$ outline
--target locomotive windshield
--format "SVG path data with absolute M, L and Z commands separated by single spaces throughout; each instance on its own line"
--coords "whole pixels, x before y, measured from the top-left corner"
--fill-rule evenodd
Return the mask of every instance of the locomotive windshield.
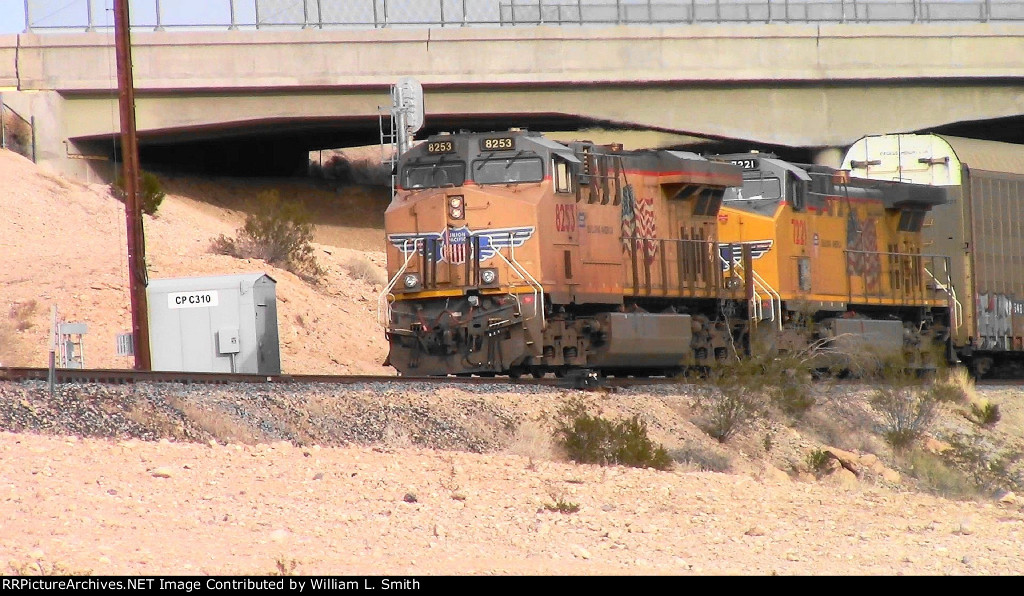
M 403 168 L 402 173 L 401 186 L 406 189 L 425 188 L 436 188 L 448 186 L 461 186 L 466 180 L 466 162 L 457 161 L 447 162 L 439 161 L 434 163 L 412 163 Z
M 724 199 L 726 202 L 733 201 L 766 199 L 777 200 L 782 197 L 781 184 L 779 179 L 775 177 L 769 177 L 763 178 L 759 177 L 755 179 L 744 179 L 742 189 L 732 188 L 726 189 Z
M 541 182 L 544 177 L 544 169 L 542 160 L 537 156 L 519 157 L 481 159 L 473 162 L 473 180 L 479 184 L 500 184 L 526 182 Z

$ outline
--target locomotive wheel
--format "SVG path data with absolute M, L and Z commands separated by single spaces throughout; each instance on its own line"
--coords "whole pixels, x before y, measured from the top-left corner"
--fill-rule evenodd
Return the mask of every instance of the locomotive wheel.
M 521 378 L 523 374 L 523 369 L 520 367 L 511 367 L 508 372 L 508 377 L 513 380 Z
M 544 377 L 545 373 L 542 369 L 535 368 L 531 370 L 531 376 L 536 379 L 539 379 Z

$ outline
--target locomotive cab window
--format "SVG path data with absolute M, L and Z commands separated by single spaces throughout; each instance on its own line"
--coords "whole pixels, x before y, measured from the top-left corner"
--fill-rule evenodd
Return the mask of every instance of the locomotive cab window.
M 756 200 L 761 199 L 773 199 L 778 201 L 782 196 L 780 179 L 773 177 L 762 178 L 760 177 L 751 179 L 744 179 L 743 184 L 741 189 L 737 190 L 730 188 L 728 193 L 725 198 L 726 201 Z
M 459 161 L 448 162 L 438 161 L 434 163 L 415 163 L 406 165 L 401 171 L 401 186 L 407 189 L 430 188 L 437 188 L 449 186 L 461 186 L 466 180 L 466 163 Z
M 554 173 L 553 178 L 554 188 L 556 192 L 563 193 L 573 193 L 575 189 L 573 184 L 572 169 L 567 161 L 558 157 L 553 157 L 553 169 Z
M 506 184 L 530 182 L 540 182 L 544 177 L 544 170 L 543 161 L 537 156 L 525 157 L 512 156 L 514 157 L 482 159 L 474 161 L 472 166 L 473 178 L 478 184 Z

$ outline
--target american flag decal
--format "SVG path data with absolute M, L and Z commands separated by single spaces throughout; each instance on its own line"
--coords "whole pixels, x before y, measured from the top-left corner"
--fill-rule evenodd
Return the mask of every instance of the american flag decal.
M 878 253 L 876 225 L 877 219 L 873 217 L 869 217 L 864 220 L 860 220 L 855 212 L 851 210 L 848 217 L 847 226 L 847 248 L 852 251 L 863 251 L 849 253 L 848 257 L 851 274 L 863 276 L 866 290 L 871 291 L 879 290 L 881 274 L 881 259 Z
M 634 207 L 634 192 L 632 186 L 628 184 L 622 189 L 621 212 L 621 234 L 623 250 L 628 252 L 636 235 L 636 221 Z
M 652 263 L 657 252 L 658 244 L 656 241 L 657 235 L 654 206 L 654 200 L 653 196 L 635 198 L 635 208 L 638 224 L 638 232 L 640 237 L 644 239 L 638 243 L 638 250 L 643 245 L 645 257 L 648 263 Z

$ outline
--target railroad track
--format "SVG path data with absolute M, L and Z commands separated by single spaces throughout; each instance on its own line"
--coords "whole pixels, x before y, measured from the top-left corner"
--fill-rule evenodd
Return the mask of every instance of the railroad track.
M 115 384 L 146 383 L 215 384 L 348 384 L 379 383 L 464 384 L 468 385 L 497 384 L 570 388 L 625 387 L 649 385 L 681 384 L 687 381 L 670 378 L 595 378 L 578 376 L 512 379 L 507 377 L 422 377 L 375 375 L 330 375 L 296 374 L 268 375 L 229 373 L 161 371 L 141 371 L 122 369 L 54 369 L 54 382 L 58 384 L 85 383 Z M 0 380 L 19 381 L 49 381 L 49 368 L 0 367 Z M 1017 386 L 1024 385 L 1024 379 L 980 379 L 975 385 L 985 386 L 1006 385 Z M 854 383 L 861 381 L 849 380 Z
M 122 384 L 138 383 L 225 384 L 243 383 L 250 384 L 312 384 L 316 383 L 335 384 L 385 383 L 464 384 L 470 385 L 499 384 L 572 388 L 588 388 L 602 386 L 624 387 L 640 385 L 679 383 L 678 380 L 663 378 L 607 378 L 599 379 L 577 376 L 513 379 L 506 377 L 421 377 L 374 375 L 327 375 L 295 374 L 269 375 L 199 372 L 155 371 L 143 371 L 120 369 L 54 369 L 54 382 L 59 384 L 80 383 Z M 49 381 L 49 368 L 0 367 L 0 380 L 21 381 Z

